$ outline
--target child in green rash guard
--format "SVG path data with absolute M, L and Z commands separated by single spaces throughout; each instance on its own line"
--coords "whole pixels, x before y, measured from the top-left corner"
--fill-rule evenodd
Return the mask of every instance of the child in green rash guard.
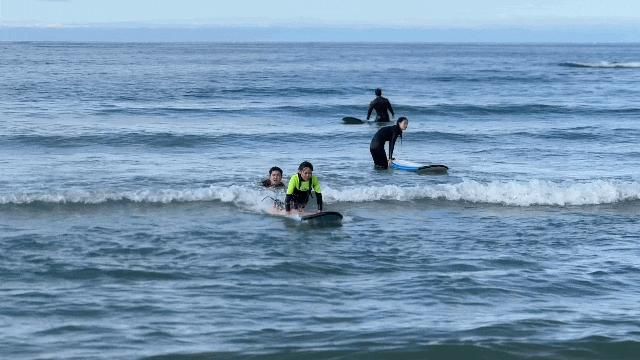
M 313 171 L 313 166 L 309 161 L 304 161 L 299 165 L 297 173 L 291 177 L 286 194 L 285 201 L 285 211 L 290 212 L 292 208 L 302 212 L 304 209 L 311 195 L 311 191 L 314 190 L 317 201 L 317 207 L 318 211 L 322 211 L 322 206 L 323 204 L 321 190 L 319 181 L 317 177 L 312 175 Z

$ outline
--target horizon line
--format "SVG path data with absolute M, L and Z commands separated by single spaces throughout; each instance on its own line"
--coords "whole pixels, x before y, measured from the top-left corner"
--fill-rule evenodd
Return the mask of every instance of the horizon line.
M 174 25 L 166 26 L 149 25 L 105 26 L 59 26 L 54 25 L 22 26 L 0 24 L 0 41 L 21 42 L 57 41 L 70 42 L 81 42 L 184 43 L 220 42 L 273 43 L 281 42 L 294 43 L 479 43 L 537 43 L 541 44 L 554 43 L 630 43 L 637 43 L 640 36 L 640 27 L 592 25 L 580 26 L 536 26 L 444 27 L 425 26 L 421 27 L 365 26 L 350 27 L 344 26 L 286 25 L 233 26 L 225 25 L 185 26 Z

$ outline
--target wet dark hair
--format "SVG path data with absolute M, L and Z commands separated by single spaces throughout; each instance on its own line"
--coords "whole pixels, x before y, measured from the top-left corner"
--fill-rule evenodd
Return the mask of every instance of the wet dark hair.
M 375 95 L 377 96 L 381 96 L 382 92 L 382 89 L 380 88 L 376 88 L 375 91 Z
M 269 171 L 269 175 L 273 174 L 272 173 L 272 172 L 277 171 L 282 175 L 283 174 L 283 170 L 280 168 L 276 166 L 272 167 L 271 167 Z
M 299 165 L 298 170 L 298 171 L 302 171 L 305 168 L 310 168 L 313 172 L 313 166 L 310 162 L 306 161 L 304 161 Z
M 396 126 L 399 128 L 401 122 L 406 121 L 408 121 L 408 118 L 404 117 L 399 117 L 396 122 Z M 402 139 L 403 137 L 401 129 L 400 128 L 399 135 L 399 136 L 401 140 L 401 145 L 402 143 Z

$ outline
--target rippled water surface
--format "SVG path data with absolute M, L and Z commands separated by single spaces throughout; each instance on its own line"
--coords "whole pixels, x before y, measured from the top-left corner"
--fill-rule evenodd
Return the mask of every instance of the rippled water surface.
M 0 43 L 0 353 L 15 359 L 203 359 L 214 358 L 295 359 L 354 358 L 370 359 L 425 358 L 464 359 L 635 359 L 640 353 L 640 253 L 638 246 L 640 199 L 640 105 L 640 45 L 268 44 L 156 44 Z M 284 168 L 286 182 L 303 159 L 311 161 L 322 186 L 326 209 L 344 214 L 341 227 L 316 227 L 270 214 L 271 198 L 284 196 L 256 185 L 274 164 Z M 364 118 L 375 87 L 381 87 L 399 116 L 408 116 L 410 125 L 395 153 L 399 159 L 449 165 L 447 176 L 423 176 L 405 171 L 374 171 L 367 146 L 378 126 L 341 124 L 344 116 Z

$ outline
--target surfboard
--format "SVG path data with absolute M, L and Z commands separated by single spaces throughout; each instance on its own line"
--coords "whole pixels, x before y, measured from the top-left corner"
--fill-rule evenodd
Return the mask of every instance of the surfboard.
M 383 122 L 375 121 L 363 120 L 358 118 L 352 117 L 343 117 L 342 120 L 344 124 L 349 125 L 353 125 L 366 124 L 382 126 L 391 125 L 394 123 L 392 122 Z
M 285 209 L 275 206 L 267 212 L 274 216 L 284 217 L 291 220 L 298 221 L 303 224 L 314 226 L 341 226 L 343 217 L 339 212 L 331 211 L 324 211 L 312 213 L 300 213 L 296 211 L 292 211 L 291 213 L 286 213 Z
M 344 124 L 354 125 L 357 124 L 363 124 L 367 121 L 352 117 L 343 117 L 342 120 Z
M 324 211 L 315 213 L 301 216 L 301 220 L 303 223 L 315 226 L 337 226 L 342 224 L 343 215 L 338 212 L 332 211 Z
M 409 161 L 399 160 L 393 160 L 392 163 L 391 168 L 397 170 L 407 171 L 414 172 L 421 174 L 432 174 L 434 175 L 447 174 L 449 168 L 445 165 L 437 164 L 432 164 L 428 165 Z

